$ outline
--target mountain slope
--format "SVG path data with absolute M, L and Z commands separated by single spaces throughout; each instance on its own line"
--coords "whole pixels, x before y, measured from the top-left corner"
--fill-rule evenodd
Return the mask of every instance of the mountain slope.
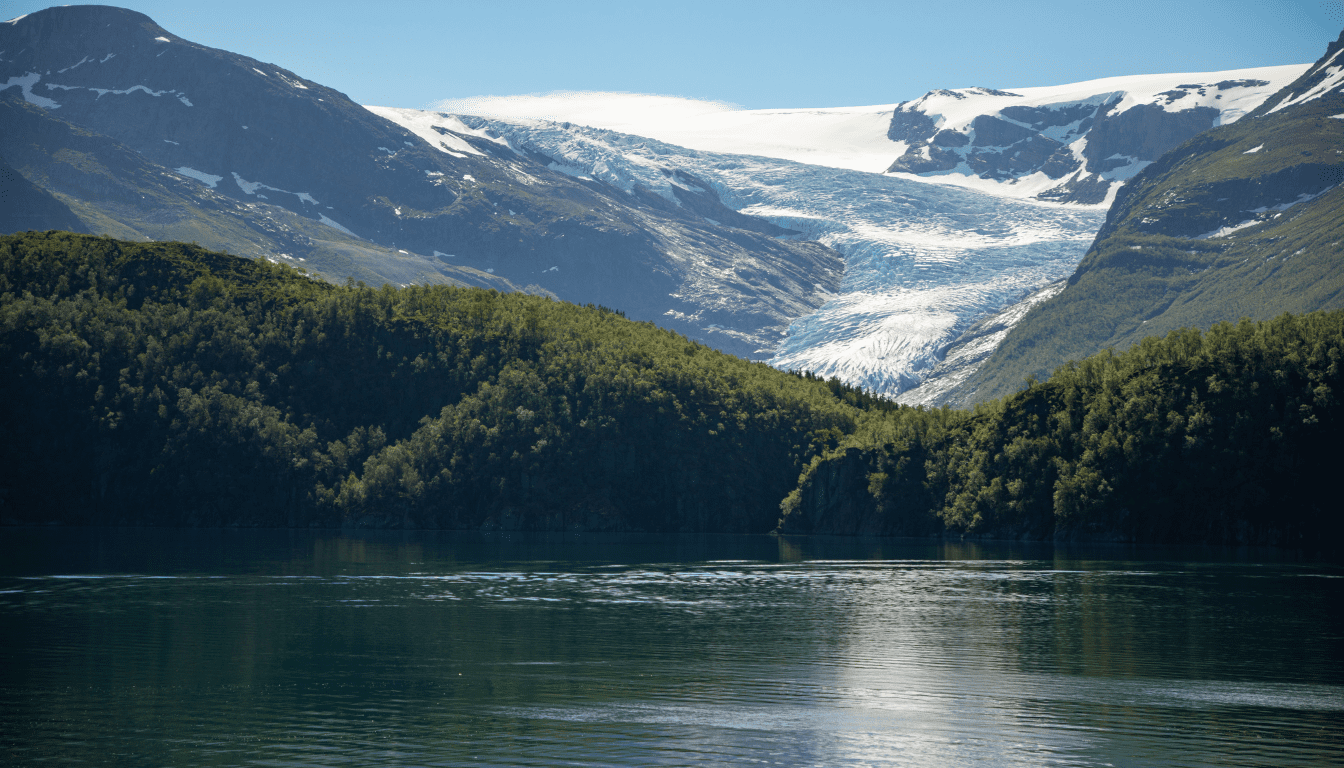
M 1029 375 L 1040 377 L 1066 360 L 1079 359 L 1107 347 L 1126 348 L 1147 335 L 1159 335 L 1180 327 L 1207 327 L 1220 320 L 1265 319 L 1284 313 L 1344 307 L 1344 133 L 1343 34 L 1320 61 L 1242 120 L 1201 134 L 1161 158 L 1122 189 L 1097 239 L 1062 292 L 1029 311 L 987 362 L 954 395 L 951 402 L 981 400 L 1012 392 Z
M 96 232 L 136 240 L 186 240 L 226 249 L 242 255 L 290 263 L 337 281 L 349 277 L 376 284 L 389 280 L 400 284 L 441 282 L 516 290 L 510 282 L 474 269 L 427 263 L 424 259 L 370 242 L 264 201 L 244 202 L 222 194 L 198 182 L 163 168 L 114 140 L 73 125 L 36 106 L 0 96 L 0 154 L 24 169 L 28 178 L 17 177 L 30 187 L 28 203 L 47 196 L 68 213 L 70 218 L 13 224 L 12 230 L 59 229 Z
M 291 237 L 259 242 L 250 233 L 260 211 L 312 239 L 321 228 L 375 246 L 348 259 L 391 282 L 437 282 L 480 272 L 579 302 L 595 302 L 621 308 L 635 318 L 661 321 L 702 337 L 701 328 L 669 318 L 709 311 L 730 333 L 714 334 L 713 343 L 742 355 L 771 350 L 788 321 L 822 303 L 815 286 L 834 287 L 841 269 L 837 255 L 814 243 L 781 241 L 771 232 L 707 220 L 676 205 L 665 206 L 605 185 L 573 178 L 487 140 L 440 137 L 435 145 L 350 101 L 343 94 L 273 65 L 182 40 L 139 13 L 99 5 L 49 9 L 0 25 L 0 100 L 34 109 L 140 156 L 148 174 L 164 184 L 196 188 L 173 199 L 159 197 L 160 218 L 214 218 L 207 244 L 249 255 L 293 256 Z M 188 231 L 150 231 L 157 215 L 144 207 L 104 208 L 105 197 L 67 185 L 62 192 L 91 229 L 131 236 L 198 238 Z M 722 269 L 746 261 L 780 289 L 734 284 L 709 303 L 681 291 L 689 272 L 705 264 Z M 45 152 L 40 130 L 32 142 L 7 137 L 1 151 L 24 177 L 61 183 L 53 168 L 71 165 L 59 149 Z M 106 168 L 115 164 L 97 152 L 118 152 L 106 146 L 85 152 Z
M 1302 65 L 1213 73 L 1125 77 L 1008 92 L 983 89 L 939 90 L 909 104 L 831 109 L 738 110 L 716 103 L 638 94 L 578 93 L 475 99 L 440 106 L 473 115 L 369 107 L 424 137 L 477 135 L 556 161 L 553 167 L 625 188 L 640 185 L 674 201 L 686 192 L 674 171 L 706 183 L 727 206 L 804 233 L 845 255 L 845 276 L 837 291 L 817 312 L 796 319 L 770 362 L 783 368 L 808 370 L 916 403 L 931 402 L 966 378 L 1048 286 L 1070 275 L 1102 222 L 1104 204 L 1120 182 L 1154 159 L 1162 149 L 1212 123 L 1232 123 L 1306 68 Z M 937 135 L 946 144 L 953 133 L 964 138 L 952 168 L 881 174 L 897 158 Z M 1027 156 L 1017 142 L 1056 144 L 1083 158 L 1053 179 L 1039 169 L 1044 157 L 1020 167 L 991 159 Z M 1035 197 L 1051 188 L 1069 184 L 1089 193 Z M 1094 173 L 1083 167 L 1092 154 L 1106 166 Z
M 520 153 L 547 158 L 556 169 L 686 209 L 699 210 L 710 221 L 743 212 L 816 240 L 845 256 L 844 281 L 826 290 L 824 306 L 793 321 L 769 362 L 786 370 L 804 370 L 893 396 L 918 384 L 936 365 L 946 348 L 978 319 L 1012 305 L 1042 285 L 1062 279 L 1074 268 L 1103 217 L 1097 208 L 1048 204 L 870 173 L 810 165 L 772 158 L 696 151 L 637 136 L 548 120 L 496 119 L 371 107 L 413 130 L 465 138 L 492 138 Z M 746 263 L 725 270 L 701 269 L 686 287 L 710 300 L 727 284 L 763 279 Z M 717 210 L 697 207 L 712 197 Z M 696 322 L 721 322 L 702 314 Z
M 53 230 L 82 231 L 83 227 L 78 217 L 66 205 L 28 180 L 16 171 L 0 155 L 0 232 L 31 230 Z

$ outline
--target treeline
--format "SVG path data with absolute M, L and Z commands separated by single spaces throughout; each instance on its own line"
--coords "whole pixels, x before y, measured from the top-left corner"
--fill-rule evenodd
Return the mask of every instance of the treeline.
M 581 307 L 536 296 L 447 287 L 337 286 L 309 279 L 290 268 L 171 243 L 140 244 L 54 232 L 0 237 L 0 521 L 22 523 L 464 528 L 856 533 L 1044 539 L 1291 543 L 1341 532 L 1339 504 L 1330 478 L 1340 463 L 1340 358 L 1344 351 L 1344 313 L 1325 313 L 1181 332 L 1062 367 L 1049 380 L 971 411 L 900 407 L 834 381 L 783 372 L 728 356 L 604 307 Z
M 607 308 L 584 308 L 535 296 L 441 286 L 397 288 L 322 284 L 284 267 L 171 243 L 138 244 L 53 232 L 0 237 L 0 387 L 4 514 L 11 522 L 206 525 L 769 531 L 778 523 L 778 500 L 790 491 L 805 463 L 853 431 L 867 396 L 832 383 L 810 380 L 722 354 L 647 323 L 630 322 Z
M 1059 368 L 1047 382 L 1031 382 L 1024 391 L 965 413 L 934 412 L 873 423 L 809 465 L 798 487 L 784 502 L 784 531 L 909 535 L 946 534 L 1006 538 L 1106 541 L 1298 544 L 1344 533 L 1344 504 L 1332 478 L 1341 465 L 1341 357 L 1344 353 L 1344 312 L 1324 312 L 1257 323 L 1218 324 L 1205 333 L 1187 329 L 1145 340 L 1123 353 L 1105 352 Z

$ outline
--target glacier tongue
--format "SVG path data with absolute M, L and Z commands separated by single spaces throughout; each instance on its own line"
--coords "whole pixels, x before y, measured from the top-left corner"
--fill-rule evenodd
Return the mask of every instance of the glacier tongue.
M 1022 200 L 896 177 L 764 157 L 699 151 L 607 130 L 534 119 L 493 119 L 471 116 L 439 117 L 445 130 L 468 130 L 583 170 L 594 179 L 629 191 L 637 185 L 675 202 L 674 186 L 689 186 L 678 170 L 712 186 L 726 206 L 797 231 L 840 252 L 847 262 L 841 290 L 818 311 L 795 320 L 769 363 L 784 369 L 807 370 L 892 396 L 916 387 L 940 361 L 950 345 L 977 320 L 1008 307 L 1040 287 L 1070 274 L 1105 218 L 1103 209 Z M 705 274 L 699 290 L 714 292 L 714 274 Z M 437 113 L 417 113 L 416 122 L 433 122 Z

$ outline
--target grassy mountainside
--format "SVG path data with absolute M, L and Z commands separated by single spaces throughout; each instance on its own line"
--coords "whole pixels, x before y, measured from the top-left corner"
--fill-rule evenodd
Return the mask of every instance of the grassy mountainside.
M 1164 155 L 1123 188 L 1096 240 L 1062 293 L 1032 309 L 950 400 L 965 403 L 999 397 L 1019 389 L 1028 376 L 1042 377 L 1066 360 L 1078 360 L 1108 347 L 1124 349 L 1146 337 L 1185 327 L 1207 328 L 1217 322 L 1344 307 L 1344 130 L 1344 95 L 1337 88 L 1312 99 L 1272 110 L 1321 84 L 1332 60 L 1344 47 L 1344 34 L 1316 66 L 1241 121 L 1205 132 Z
M 765 531 L 775 526 L 778 502 L 792 487 L 804 462 L 855 428 L 861 405 L 891 407 L 834 384 L 803 378 L 715 351 L 647 323 L 629 321 L 610 310 L 562 303 L 543 297 L 446 286 L 338 286 L 311 280 L 286 267 L 174 243 L 139 244 L 51 231 L 0 238 L 0 462 L 6 520 L 12 522 L 219 525 Z

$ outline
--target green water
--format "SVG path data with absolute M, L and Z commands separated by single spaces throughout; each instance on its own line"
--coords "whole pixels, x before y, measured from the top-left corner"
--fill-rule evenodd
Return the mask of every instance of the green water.
M 0 765 L 222 766 L 717 765 L 850 766 L 1344 766 L 1344 569 L 1338 562 L 1271 551 L 1093 549 L 758 537 L 388 534 L 132 530 L 88 531 L 0 529 Z

